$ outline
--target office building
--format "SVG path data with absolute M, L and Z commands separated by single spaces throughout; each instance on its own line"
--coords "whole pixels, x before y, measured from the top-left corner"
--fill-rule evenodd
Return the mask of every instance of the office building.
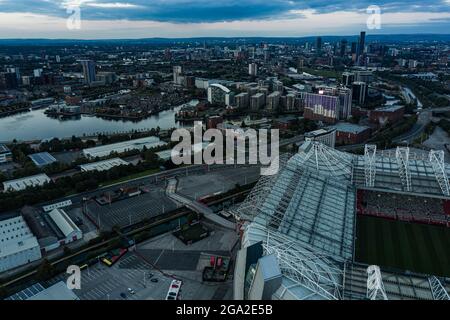
M 220 84 L 211 84 L 208 88 L 208 102 L 212 104 L 223 105 L 230 105 L 230 103 L 233 100 L 232 93 L 228 88 Z
M 353 82 L 352 87 L 352 97 L 353 101 L 356 101 L 359 105 L 363 105 L 365 103 L 367 95 L 368 95 L 368 88 L 367 83 L 358 81 L 359 82 Z
M 90 60 L 81 60 L 80 62 L 83 68 L 84 83 L 89 85 L 96 81 L 96 69 L 95 71 L 96 66 L 94 61 Z
M 271 111 L 275 111 L 278 110 L 280 101 L 280 96 L 281 96 L 280 92 L 276 91 L 267 96 L 267 109 Z
M 253 76 L 257 76 L 258 72 L 258 65 L 255 63 L 250 63 L 249 66 L 249 75 Z
M 255 111 L 259 110 L 264 107 L 265 103 L 265 97 L 264 93 L 257 93 L 251 97 L 251 99 L 250 104 L 251 110 Z
M 247 109 L 249 106 L 249 94 L 244 92 L 245 93 L 241 93 L 235 96 L 235 100 L 236 106 L 238 109 Z
M 183 74 L 183 70 L 182 66 L 174 66 L 173 69 L 173 80 L 174 84 L 180 85 L 183 83 L 184 77 L 182 76 Z
M 347 47 L 347 41 L 348 40 L 344 39 L 342 40 L 341 41 L 340 46 L 340 50 L 339 55 L 342 57 L 344 57 L 346 53 Z
M 319 56 L 322 52 L 322 39 L 321 37 L 317 37 L 316 42 L 316 51 L 318 55 L 319 53 Z
M 353 73 L 348 72 L 344 72 L 342 75 L 342 84 L 347 87 L 351 87 L 353 83 L 355 80 L 355 74 Z

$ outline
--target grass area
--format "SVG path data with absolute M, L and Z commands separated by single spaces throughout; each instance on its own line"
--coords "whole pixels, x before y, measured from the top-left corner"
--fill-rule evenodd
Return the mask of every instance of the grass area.
M 450 276 L 450 228 L 437 226 L 388 220 L 376 217 L 358 216 L 357 220 L 356 261 L 364 263 L 371 264 L 422 273 L 431 274 L 439 276 Z
M 119 183 L 125 182 L 129 180 L 136 179 L 153 174 L 160 172 L 160 169 L 150 169 L 145 171 L 134 174 L 127 176 L 114 180 L 106 182 L 101 184 L 100 187 L 104 187 L 112 185 Z

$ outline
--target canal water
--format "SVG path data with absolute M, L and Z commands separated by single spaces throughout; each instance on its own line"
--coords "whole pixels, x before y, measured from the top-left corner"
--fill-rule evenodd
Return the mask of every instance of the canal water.
M 23 141 L 48 139 L 53 137 L 64 138 L 68 138 L 72 136 L 94 135 L 101 133 L 128 132 L 132 130 L 148 130 L 159 126 L 162 129 L 178 128 L 181 125 L 175 121 L 175 114 L 182 106 L 178 106 L 171 110 L 167 110 L 143 120 L 136 122 L 130 121 L 105 119 L 84 115 L 72 118 L 51 118 L 44 114 L 45 109 L 33 110 L 29 112 L 17 114 L 8 117 L 0 118 L 0 142 L 5 142 L 14 140 Z M 189 103 L 196 105 L 195 99 Z

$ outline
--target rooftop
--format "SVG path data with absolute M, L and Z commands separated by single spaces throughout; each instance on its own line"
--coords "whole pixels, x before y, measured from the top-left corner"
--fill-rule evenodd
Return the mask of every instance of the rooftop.
M 86 164 L 80 165 L 81 171 L 87 172 L 88 171 L 104 171 L 109 170 L 114 167 L 117 166 L 124 165 L 128 165 L 129 163 L 119 158 L 112 158 L 114 159 L 110 159 L 102 161 Z
M 369 129 L 371 129 L 367 126 L 363 126 L 355 124 L 343 122 L 337 123 L 334 127 L 337 131 L 350 133 L 357 134 L 365 131 Z
M 8 153 L 10 152 L 9 148 L 5 145 L 4 144 L 0 144 L 0 154 L 3 153 Z
M 283 276 L 282 286 L 273 296 L 282 299 L 344 299 L 344 274 L 347 266 L 353 264 L 355 219 L 355 201 L 357 188 L 362 188 L 412 194 L 425 194 L 444 199 L 450 199 L 450 187 L 448 181 L 450 165 L 443 163 L 443 152 L 431 151 L 428 157 L 417 156 L 404 147 L 390 152 L 384 151 L 378 152 L 374 146 L 369 146 L 365 155 L 357 155 L 341 152 L 317 142 L 307 141 L 299 148 L 299 152 L 293 156 L 285 163 L 281 160 L 279 173 L 274 176 L 262 177 L 243 203 L 242 202 L 235 213 L 243 219 L 249 221 L 246 226 L 242 242 L 243 249 L 262 241 L 265 256 L 275 255 Z
M 153 136 L 148 137 L 126 141 L 121 142 L 107 145 L 100 146 L 92 148 L 84 149 L 83 152 L 85 155 L 93 158 L 98 157 L 102 157 L 107 156 L 114 152 L 120 153 L 132 150 L 141 150 L 145 147 L 148 149 L 168 144 L 164 142 L 159 139 L 160 138 Z
M 44 185 L 44 184 L 49 182 L 52 180 L 45 174 L 37 174 L 39 175 L 35 175 L 18 179 L 12 180 L 7 181 L 3 182 L 4 190 L 7 191 L 20 191 L 26 189 L 27 187 L 40 186 Z

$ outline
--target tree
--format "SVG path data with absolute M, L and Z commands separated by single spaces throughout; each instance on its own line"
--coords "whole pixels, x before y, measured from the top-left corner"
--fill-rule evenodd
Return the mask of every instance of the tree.
M 38 280 L 44 281 L 49 279 L 54 276 L 55 272 L 55 269 L 47 259 L 44 259 L 40 265 L 37 270 L 36 276 Z

